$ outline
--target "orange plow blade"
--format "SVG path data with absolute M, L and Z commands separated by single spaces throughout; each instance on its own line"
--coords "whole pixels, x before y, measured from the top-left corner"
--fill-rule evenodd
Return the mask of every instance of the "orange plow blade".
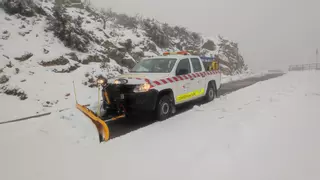
M 77 103 L 76 105 L 77 109 L 78 109 L 82 112 L 88 117 L 90 118 L 93 123 L 94 123 L 97 128 L 98 132 L 99 132 L 100 142 L 104 141 L 108 141 L 109 139 L 110 134 L 109 129 L 106 123 L 101 119 L 97 116 L 96 116 L 94 112 L 93 112 L 85 106 L 81 105 Z

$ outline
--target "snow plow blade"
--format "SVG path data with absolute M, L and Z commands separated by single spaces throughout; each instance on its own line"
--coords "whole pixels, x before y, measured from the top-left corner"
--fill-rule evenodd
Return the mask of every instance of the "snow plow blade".
M 98 131 L 99 137 L 99 142 L 108 141 L 110 137 L 110 133 L 109 128 L 106 123 L 110 121 L 118 120 L 119 119 L 124 118 L 126 117 L 125 112 L 118 113 L 110 116 L 110 113 L 109 115 L 109 119 L 101 119 L 100 116 L 100 110 L 97 111 L 98 115 L 88 108 L 86 107 L 90 105 L 82 105 L 78 103 L 76 95 L 76 90 L 74 82 L 73 81 L 75 99 L 76 101 L 76 107 L 90 119 L 95 125 Z M 98 102 L 100 102 L 100 86 L 98 86 Z M 104 94 L 108 101 L 108 104 L 110 104 L 109 98 L 106 92 Z M 100 103 L 99 106 L 100 108 Z
M 90 118 L 93 123 L 94 123 L 97 128 L 99 135 L 100 142 L 104 141 L 108 141 L 109 139 L 110 134 L 109 129 L 106 123 L 101 119 L 97 116 L 96 116 L 94 112 L 89 109 L 85 106 L 77 103 L 76 105 L 77 109 L 78 109 L 82 112 L 88 117 Z

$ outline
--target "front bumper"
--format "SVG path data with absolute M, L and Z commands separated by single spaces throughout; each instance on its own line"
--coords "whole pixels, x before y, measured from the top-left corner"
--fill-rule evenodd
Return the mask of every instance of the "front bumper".
M 113 109 L 118 109 L 122 107 L 127 111 L 134 110 L 150 111 L 155 109 L 158 93 L 158 91 L 153 89 L 146 92 L 137 93 L 133 92 L 133 90 L 136 85 L 121 85 L 109 84 L 108 86 L 103 89 L 103 95 L 106 90 L 110 101 L 110 104 L 108 104 L 105 96 L 103 96 L 103 103 L 105 110 L 106 108 Z

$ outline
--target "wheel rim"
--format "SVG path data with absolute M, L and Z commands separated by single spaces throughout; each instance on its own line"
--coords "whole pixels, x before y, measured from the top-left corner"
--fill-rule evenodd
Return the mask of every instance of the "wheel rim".
M 214 98 L 214 93 L 213 89 L 210 89 L 209 94 L 210 99 Z
M 166 115 L 167 113 L 168 115 L 169 109 L 169 104 L 168 103 L 164 103 L 162 106 L 162 113 Z

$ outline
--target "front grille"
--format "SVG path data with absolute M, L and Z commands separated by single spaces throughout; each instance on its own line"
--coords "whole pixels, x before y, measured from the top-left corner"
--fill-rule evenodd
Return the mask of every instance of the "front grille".
M 123 85 L 109 84 L 105 89 L 108 93 L 110 100 L 113 101 L 120 99 L 120 94 L 124 94 L 125 97 L 127 95 L 133 93 L 133 91 L 136 86 L 137 85 Z
M 135 85 L 121 85 L 111 84 L 107 86 L 106 89 L 107 91 L 114 92 L 112 91 L 120 92 L 124 94 L 128 93 L 132 93 L 134 89 L 137 86 Z

